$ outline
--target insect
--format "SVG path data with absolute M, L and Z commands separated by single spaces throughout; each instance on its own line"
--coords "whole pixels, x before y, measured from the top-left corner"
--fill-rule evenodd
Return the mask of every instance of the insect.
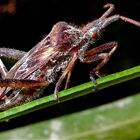
M 117 48 L 117 42 L 113 41 L 96 47 L 90 48 L 100 38 L 101 34 L 107 26 L 116 21 L 121 20 L 135 25 L 140 27 L 140 22 L 130 19 L 130 18 L 118 15 L 114 15 L 110 16 L 110 15 L 114 9 L 114 4 L 107 4 L 103 7 L 108 9 L 106 11 L 99 19 L 92 21 L 84 26 L 78 28 L 69 24 L 65 22 L 59 22 L 54 25 L 50 33 L 40 42 L 28 52 L 25 52 L 17 50 L 5 48 L 0 48 L 0 56 L 3 57 L 12 58 L 18 60 L 16 64 L 8 71 L 2 61 L 0 59 L 0 72 L 1 76 L 0 85 L 0 110 L 2 111 L 15 106 L 19 105 L 37 98 L 43 93 L 44 88 L 52 83 L 56 82 L 54 93 L 56 99 L 58 99 L 58 93 L 61 83 L 66 79 L 65 88 L 67 90 L 70 79 L 72 71 L 77 61 L 79 60 L 83 63 L 91 63 L 98 62 L 97 66 L 90 72 L 90 79 L 96 84 L 95 75 L 100 75 L 99 71 L 109 60 L 111 56 Z

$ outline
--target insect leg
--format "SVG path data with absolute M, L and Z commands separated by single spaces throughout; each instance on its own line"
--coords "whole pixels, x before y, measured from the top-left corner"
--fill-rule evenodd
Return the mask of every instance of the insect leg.
M 118 47 L 117 42 L 109 42 L 111 43 L 107 43 L 102 45 L 87 52 L 85 54 L 86 57 L 84 58 L 83 63 L 92 63 L 96 61 L 101 61 L 90 73 L 90 78 L 96 85 L 96 81 L 94 77 L 96 75 L 100 77 L 99 70 L 107 63 L 110 58 L 110 57 L 116 49 Z M 110 51 L 107 50 L 109 49 Z
M 0 57 L 10 58 L 18 60 L 22 58 L 26 53 L 26 52 L 14 49 L 6 48 L 0 48 Z
M 77 54 L 74 54 L 73 58 L 72 59 L 69 63 L 67 67 L 62 74 L 59 79 L 57 83 L 56 84 L 55 88 L 54 93 L 55 98 L 58 99 L 58 92 L 61 84 L 66 77 L 67 76 L 68 76 L 67 79 L 65 87 L 66 89 L 68 85 L 68 83 L 70 79 L 71 72 L 74 66 L 77 59 Z
M 67 76 L 65 87 L 64 89 L 66 89 L 70 86 L 69 85 L 71 74 L 72 71 L 70 71 Z
M 103 52 L 106 51 L 111 50 L 111 49 L 115 47 L 113 46 L 118 46 L 118 45 L 116 41 L 111 41 L 113 42 L 106 43 L 101 45 L 86 52 L 85 51 L 84 57 L 87 57 L 87 58 L 94 55 L 94 54 L 98 54 Z M 84 58 L 84 59 L 85 59 L 86 58 Z

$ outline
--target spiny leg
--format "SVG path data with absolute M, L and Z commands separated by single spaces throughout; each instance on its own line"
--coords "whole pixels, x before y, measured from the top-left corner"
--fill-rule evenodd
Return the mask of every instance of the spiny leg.
M 14 49 L 6 48 L 0 48 L 0 57 L 11 58 L 17 60 L 21 59 L 26 53 L 26 52 Z
M 70 73 L 72 70 L 74 66 L 77 59 L 77 54 L 74 54 L 73 58 L 72 59 L 69 63 L 67 67 L 62 74 L 59 79 L 57 83 L 56 84 L 55 88 L 54 93 L 55 98 L 58 100 L 58 92 L 61 84 L 66 77 L 68 75 L 66 83 L 65 87 L 67 87 L 68 83 L 67 82 L 69 82 L 70 76 L 71 74 Z

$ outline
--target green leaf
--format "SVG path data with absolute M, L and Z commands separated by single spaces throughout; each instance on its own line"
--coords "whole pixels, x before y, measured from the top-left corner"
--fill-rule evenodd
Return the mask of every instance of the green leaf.
M 0 113 L 0 121 L 8 120 L 10 119 L 24 114 L 50 106 L 58 103 L 57 99 L 56 101 L 55 99 L 53 93 L 52 95 L 41 98 L 28 103 L 22 105 L 8 110 Z M 99 78 L 97 81 L 99 91 L 100 90 L 107 87 L 123 82 L 127 81 L 131 79 L 133 79 L 137 77 L 140 77 L 140 66 L 136 66 L 138 67 L 131 68 L 127 70 L 124 70 L 124 71 L 109 75 L 105 77 Z M 89 82 L 84 84 L 83 84 L 63 91 L 59 93 L 59 98 L 60 102 L 61 102 L 75 98 L 81 96 L 88 94 L 92 92 L 93 92 L 94 86 L 95 85 L 91 82 Z
M 140 137 L 140 106 L 140 93 L 120 100 L 111 103 L 94 108 L 89 109 L 87 110 L 72 114 L 49 120 L 40 122 L 22 127 L 3 132 L 0 133 L 0 138 L 3 139 L 57 139 L 63 139 L 82 140 L 80 139 L 87 140 L 85 139 L 91 140 L 89 139 L 94 140 L 94 139 L 99 140 L 117 140 L 115 139 L 122 140 L 130 140 L 139 139 Z

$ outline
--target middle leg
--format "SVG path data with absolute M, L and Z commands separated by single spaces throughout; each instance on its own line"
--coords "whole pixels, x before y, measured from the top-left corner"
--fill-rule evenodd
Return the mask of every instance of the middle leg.
M 58 92 L 61 84 L 65 78 L 67 78 L 65 86 L 65 90 L 68 86 L 68 82 L 69 83 L 72 70 L 73 69 L 77 59 L 77 54 L 74 54 L 71 60 L 66 68 L 63 72 L 58 81 L 56 84 L 54 92 L 55 97 L 58 101 Z

